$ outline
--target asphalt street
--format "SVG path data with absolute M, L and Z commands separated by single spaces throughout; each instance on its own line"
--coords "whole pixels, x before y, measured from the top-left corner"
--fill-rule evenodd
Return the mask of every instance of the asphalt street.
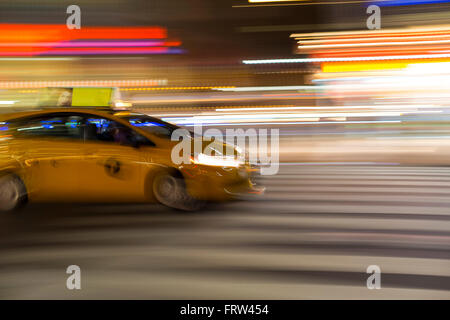
M 268 188 L 265 196 L 258 200 L 211 205 L 205 210 L 195 213 L 174 212 L 159 205 L 31 205 L 18 212 L 0 216 L 0 299 L 263 299 L 450 299 L 450 167 L 419 167 L 376 165 L 284 164 L 277 175 L 259 179 Z M 67 290 L 66 285 L 66 267 L 77 264 L 81 269 L 81 290 Z M 366 268 L 375 264 L 381 268 L 381 289 L 368 290 Z

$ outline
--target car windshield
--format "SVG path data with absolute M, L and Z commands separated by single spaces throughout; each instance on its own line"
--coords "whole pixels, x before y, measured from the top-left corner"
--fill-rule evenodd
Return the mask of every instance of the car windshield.
M 148 132 L 157 136 L 170 139 L 174 130 L 179 129 L 179 127 L 156 118 L 145 115 L 137 114 L 130 114 L 125 116 L 121 116 L 119 117 L 126 120 L 132 125 L 138 127 Z

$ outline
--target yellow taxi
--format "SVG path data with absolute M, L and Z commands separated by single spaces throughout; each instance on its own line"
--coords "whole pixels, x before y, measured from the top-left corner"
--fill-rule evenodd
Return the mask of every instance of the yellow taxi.
M 110 109 L 87 108 L 70 106 L 31 111 L 18 112 L 0 115 L 0 210 L 6 211 L 14 209 L 27 202 L 158 202 L 170 207 L 182 210 L 197 210 L 209 201 L 223 201 L 246 195 L 261 194 L 264 189 L 255 186 L 250 177 L 252 169 L 242 161 L 235 162 L 228 167 L 220 163 L 196 161 L 190 163 L 176 164 L 172 161 L 171 152 L 177 141 L 171 141 L 171 133 L 179 127 L 147 115 L 128 111 L 116 112 Z

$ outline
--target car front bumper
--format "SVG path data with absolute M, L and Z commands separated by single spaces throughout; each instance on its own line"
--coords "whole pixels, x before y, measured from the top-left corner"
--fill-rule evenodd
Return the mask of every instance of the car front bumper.
M 185 168 L 181 171 L 184 173 L 189 193 L 196 198 L 208 201 L 223 201 L 239 199 L 252 199 L 260 196 L 264 193 L 265 188 L 256 184 L 254 181 L 259 172 L 258 168 L 252 168 L 245 166 L 235 169 L 215 168 L 198 166 L 194 168 Z
M 225 187 L 224 190 L 232 199 L 241 200 L 255 200 L 259 198 L 263 195 L 265 191 L 265 187 L 263 186 L 259 186 L 255 185 L 250 182 L 245 185 L 239 185 L 235 186 Z

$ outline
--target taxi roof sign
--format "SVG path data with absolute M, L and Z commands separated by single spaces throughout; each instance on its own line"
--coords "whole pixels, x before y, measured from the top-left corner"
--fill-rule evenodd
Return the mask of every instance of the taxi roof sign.
M 89 107 L 87 106 L 96 107 L 106 107 L 111 106 L 113 98 L 113 94 L 114 88 L 73 88 L 72 97 L 72 107 Z
M 83 87 L 75 87 L 71 88 L 63 87 L 57 87 L 53 88 L 45 88 L 41 93 L 39 97 L 39 106 L 42 107 L 52 108 L 57 107 L 78 107 L 111 108 L 115 100 L 117 100 L 119 92 L 116 88 Z

